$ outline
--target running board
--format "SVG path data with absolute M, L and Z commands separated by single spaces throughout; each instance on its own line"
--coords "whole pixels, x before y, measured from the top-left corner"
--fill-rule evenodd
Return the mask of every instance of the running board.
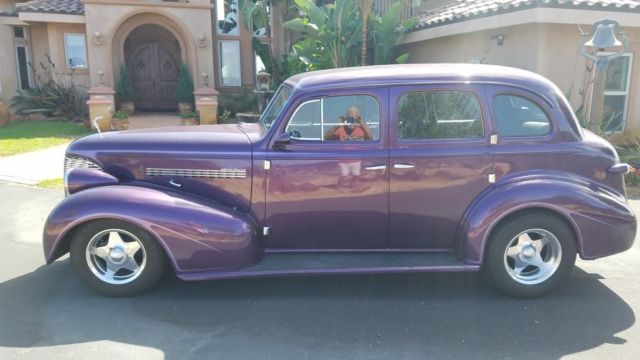
M 201 272 L 192 272 L 177 274 L 180 279 L 190 281 L 195 280 L 290 275 L 340 274 L 393 273 L 416 272 L 447 272 L 478 271 L 481 266 L 473 264 L 467 264 L 459 260 L 451 252 L 417 253 L 410 252 L 406 253 L 267 253 L 262 261 L 249 267 L 235 270 L 224 270 Z

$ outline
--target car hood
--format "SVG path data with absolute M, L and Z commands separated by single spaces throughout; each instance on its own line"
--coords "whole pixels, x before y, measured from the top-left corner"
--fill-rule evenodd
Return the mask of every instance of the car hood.
M 224 153 L 233 154 L 250 152 L 251 144 L 249 137 L 237 124 L 225 125 L 185 126 L 111 132 L 91 135 L 77 140 L 70 145 L 68 151 L 69 153 L 87 156 L 93 158 L 99 153 L 105 152 L 110 153 L 115 152 L 133 155 L 159 155 L 166 156 L 167 154 L 184 155 L 197 153 L 208 154 L 214 153 L 219 154 Z

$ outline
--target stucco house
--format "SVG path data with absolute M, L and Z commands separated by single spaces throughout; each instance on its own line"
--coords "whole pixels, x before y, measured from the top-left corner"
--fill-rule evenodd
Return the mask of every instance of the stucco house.
M 276 5 L 271 9 L 272 23 L 271 34 L 254 25 L 250 31 L 242 25 L 242 16 L 235 0 L 34 0 L 23 2 L 0 0 L 0 43 L 5 52 L 0 57 L 0 98 L 6 102 L 15 94 L 15 89 L 26 89 L 37 81 L 38 64 L 52 60 L 63 73 L 73 71 L 77 85 L 94 93 L 115 88 L 118 69 L 124 63 L 131 75 L 138 109 L 174 111 L 177 106 L 175 92 L 178 65 L 182 62 L 189 66 L 197 92 L 214 98 L 218 91 L 232 92 L 254 86 L 257 72 L 264 67 L 254 48 L 254 38 L 262 47 L 269 42 L 278 58 L 290 49 L 282 25 L 282 10 Z M 402 17 L 419 17 L 419 25 L 401 39 L 397 52 L 411 52 L 409 62 L 472 62 L 514 66 L 539 73 L 551 79 L 568 95 L 575 109 L 589 109 L 594 72 L 592 64 L 579 53 L 580 29 L 590 32 L 590 25 L 604 18 L 618 20 L 629 38 L 630 48 L 626 54 L 612 63 L 606 75 L 605 113 L 613 119 L 609 126 L 615 133 L 614 140 L 640 129 L 640 0 L 422 0 L 419 4 L 411 0 L 402 0 L 406 4 Z M 375 0 L 376 9 L 383 13 L 395 0 Z
M 242 86 L 255 85 L 255 75 L 264 66 L 255 53 L 252 44 L 254 37 L 262 44 L 273 41 L 276 55 L 284 53 L 282 35 L 282 27 L 274 27 L 273 34 L 267 34 L 264 28 L 246 29 L 242 24 L 236 0 L 178 0 L 171 1 L 149 0 L 34 0 L 23 2 L 0 0 L 0 44 L 4 50 L 0 60 L 0 96 L 6 103 L 15 93 L 15 89 L 24 89 L 34 85 L 37 80 L 39 64 L 48 62 L 47 55 L 61 72 L 68 73 L 73 70 L 75 83 L 86 90 L 92 89 L 115 88 L 119 68 L 123 63 L 129 70 L 136 97 L 135 102 L 138 109 L 173 110 L 177 108 L 175 91 L 179 63 L 186 63 L 191 72 L 196 89 L 215 98 L 216 90 L 237 91 Z M 283 23 L 277 18 L 281 12 L 275 6 L 272 11 L 275 23 Z
M 594 72 L 592 63 L 579 53 L 580 31 L 591 32 L 591 24 L 606 18 L 618 21 L 629 40 L 629 49 L 623 56 L 613 61 L 606 72 L 604 106 L 604 116 L 610 119 L 609 130 L 616 133 L 612 136 L 612 141 L 621 141 L 625 134 L 629 135 L 640 131 L 640 1 L 621 0 L 492 0 L 442 1 L 426 2 L 423 9 L 414 9 L 414 14 L 419 13 L 419 26 L 404 37 L 399 50 L 411 52 L 409 62 L 464 62 L 483 63 L 512 66 L 536 72 L 554 81 L 570 99 L 574 109 L 582 109 L 583 116 L 587 116 L 591 98 Z

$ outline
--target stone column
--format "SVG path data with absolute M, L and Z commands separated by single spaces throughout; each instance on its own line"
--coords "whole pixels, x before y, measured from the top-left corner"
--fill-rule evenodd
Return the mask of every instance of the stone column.
M 94 129 L 98 128 L 100 132 L 110 131 L 111 129 L 112 110 L 111 105 L 111 101 L 107 98 L 103 96 L 93 95 L 87 102 L 89 109 L 89 114 L 91 126 Z

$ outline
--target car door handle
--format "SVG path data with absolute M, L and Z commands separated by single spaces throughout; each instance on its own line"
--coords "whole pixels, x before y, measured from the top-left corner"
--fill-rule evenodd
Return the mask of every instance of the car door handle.
M 396 169 L 411 169 L 415 167 L 415 165 L 409 164 L 396 163 L 393 167 Z
M 386 165 L 371 165 L 373 166 L 368 166 L 364 168 L 367 170 L 384 170 L 386 169 Z
M 183 184 L 173 181 L 175 180 L 170 180 L 169 183 L 170 184 L 176 187 L 181 187 L 182 185 Z

